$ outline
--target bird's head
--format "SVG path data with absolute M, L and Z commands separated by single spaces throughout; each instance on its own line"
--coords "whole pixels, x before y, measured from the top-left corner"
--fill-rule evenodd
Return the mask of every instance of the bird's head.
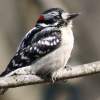
M 60 8 L 52 8 L 42 13 L 38 19 L 37 23 L 35 24 L 37 25 L 44 26 L 42 27 L 53 26 L 57 26 L 58 27 L 66 25 L 73 19 L 79 15 L 79 13 L 70 13 L 66 12 Z

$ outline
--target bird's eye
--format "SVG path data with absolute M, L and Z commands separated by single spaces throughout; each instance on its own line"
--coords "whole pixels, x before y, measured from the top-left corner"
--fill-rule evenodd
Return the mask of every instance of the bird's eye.
M 57 19 L 60 19 L 60 16 L 56 16 L 53 18 Z

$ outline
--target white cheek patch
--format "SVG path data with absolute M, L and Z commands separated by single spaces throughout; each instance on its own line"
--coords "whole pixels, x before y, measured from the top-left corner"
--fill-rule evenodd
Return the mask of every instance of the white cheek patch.
M 61 13 L 63 14 L 61 15 L 64 20 L 66 20 L 67 19 L 69 14 L 64 12 L 65 13 Z

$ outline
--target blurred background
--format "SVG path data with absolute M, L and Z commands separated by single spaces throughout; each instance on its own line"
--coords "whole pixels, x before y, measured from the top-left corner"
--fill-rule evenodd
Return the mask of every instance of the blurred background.
M 12 56 L 14 55 L 20 41 L 25 34 L 27 32 L 32 28 L 34 27 L 36 20 L 37 20 L 40 13 L 49 8 L 55 7 L 59 7 L 69 11 L 70 12 L 80 12 L 81 14 L 79 17 L 74 20 L 74 28 L 73 28 L 75 39 L 75 44 L 74 49 L 72 53 L 71 59 L 69 60 L 69 64 L 74 65 L 82 64 L 87 63 L 94 61 L 96 61 L 100 59 L 100 0 L 0 0 L 0 73 L 3 71 L 9 62 Z M 66 82 L 61 82 L 53 85 L 47 84 L 38 85 L 21 87 L 17 88 L 9 89 L 7 93 L 4 94 L 6 95 L 0 96 L 0 100 L 100 100 L 100 74 L 96 75 L 83 77 L 69 80 Z

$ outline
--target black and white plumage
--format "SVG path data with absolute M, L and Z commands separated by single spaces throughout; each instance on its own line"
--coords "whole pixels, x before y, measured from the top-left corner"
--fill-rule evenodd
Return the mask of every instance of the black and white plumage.
M 28 33 L 28 35 L 26 35 L 19 47 L 14 57 L 13 57 L 8 65 L 7 69 L 0 75 L 3 76 L 13 71 L 14 70 L 15 70 L 22 67 L 28 66 L 34 63 L 39 59 L 47 54 L 51 52 L 57 48 L 59 47 L 61 40 L 61 35 L 60 30 L 56 29 L 58 28 L 51 27 L 47 27 L 49 28 L 42 28 L 42 30 L 38 29 L 40 30 L 37 30 L 37 34 L 33 32 L 36 32 L 35 28 L 29 32 L 32 32 L 30 33 L 32 34 Z M 29 36 L 32 35 L 33 33 L 34 35 L 33 37 Z
M 14 57 L 11 60 L 6 69 L 1 75 L 1 76 L 5 76 L 10 73 L 20 68 L 25 67 L 31 66 L 32 70 L 35 75 L 38 75 L 43 78 L 47 78 L 48 75 L 53 78 L 54 77 L 53 73 L 62 67 L 63 67 L 66 65 L 69 58 L 70 57 L 74 42 L 74 39 L 72 29 L 72 19 L 76 17 L 79 14 L 75 13 L 70 14 L 59 8 L 53 8 L 51 9 L 46 11 L 41 14 L 34 28 L 29 31 L 25 36 L 19 46 Z

